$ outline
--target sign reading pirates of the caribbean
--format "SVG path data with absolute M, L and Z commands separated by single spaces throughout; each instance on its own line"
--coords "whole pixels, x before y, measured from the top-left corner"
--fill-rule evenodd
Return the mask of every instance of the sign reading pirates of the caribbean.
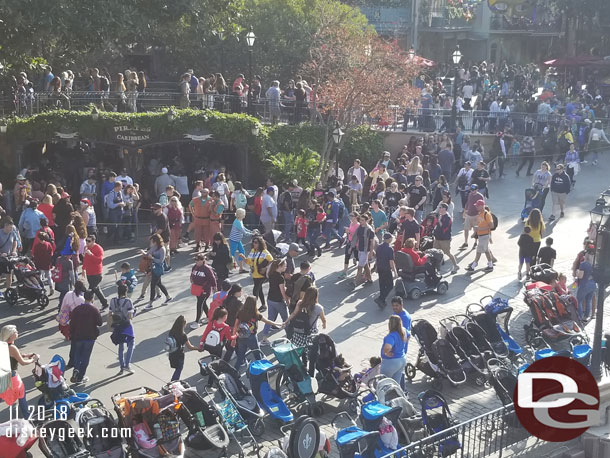
M 138 145 L 147 143 L 151 141 L 151 127 L 139 127 L 124 125 L 119 126 L 114 126 L 112 129 L 112 136 L 116 141 L 118 143 L 128 145 Z

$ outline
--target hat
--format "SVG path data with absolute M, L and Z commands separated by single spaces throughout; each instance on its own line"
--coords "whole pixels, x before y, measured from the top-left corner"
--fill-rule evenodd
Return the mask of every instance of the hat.
M 152 204 L 151 208 L 154 209 L 159 209 L 163 207 L 160 203 L 157 202 L 157 203 Z
M 475 202 L 475 206 L 485 206 L 485 201 L 481 199 Z
M 287 251 L 293 251 L 300 252 L 302 251 L 300 247 L 297 243 L 291 243 L 289 246 L 289 250 Z
M 20 175 L 17 175 L 16 180 L 19 181 L 26 180 L 26 179 L 22 174 L 18 174 Z
M 165 167 L 164 166 L 161 170 L 162 175 L 163 174 L 167 174 L 168 173 L 168 169 Z
M 383 238 L 384 240 L 388 240 L 392 239 L 393 236 L 392 235 L 390 232 L 385 232 Z
M 333 196 L 334 198 L 335 194 L 333 191 L 328 191 L 326 194 L 326 196 Z
M 266 192 L 275 192 L 275 188 L 273 186 L 269 186 L 268 188 L 267 186 Z
M 592 120 L 590 119 L 585 119 L 584 122 L 588 124 L 591 124 L 592 122 Z
M 385 156 L 389 156 L 391 155 L 390 152 L 386 151 L 384 151 L 383 155 Z
M 80 200 L 80 202 L 88 205 L 89 206 L 91 206 L 90 200 L 86 198 L 84 198 Z
M 478 189 L 478 185 L 476 184 L 471 184 L 470 189 L 472 190 L 476 190 Z

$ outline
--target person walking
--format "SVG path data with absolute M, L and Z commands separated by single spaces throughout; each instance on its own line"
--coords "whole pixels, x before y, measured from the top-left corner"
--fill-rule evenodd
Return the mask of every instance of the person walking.
M 117 297 L 111 299 L 109 306 L 108 322 L 110 330 L 112 328 L 111 341 L 118 346 L 118 356 L 120 368 L 118 375 L 122 375 L 124 372 L 131 376 L 134 373 L 130 365 L 134 347 L 135 337 L 132 320 L 135 315 L 136 311 L 131 301 L 127 296 L 127 285 L 120 283 L 117 287 Z
M 21 214 L 18 226 L 22 236 L 22 253 L 27 254 L 30 250 L 33 244 L 37 232 L 41 229 L 40 220 L 46 217 L 38 208 L 37 210 L 38 202 L 35 198 L 30 200 L 28 206 Z
M 522 270 L 523 264 L 525 264 L 526 270 L 526 279 L 529 279 L 530 275 L 530 268 L 532 261 L 535 256 L 535 248 L 534 241 L 531 235 L 531 227 L 527 226 L 523 227 L 523 232 L 520 236 L 518 241 L 519 253 L 518 281 L 522 279 Z
M 473 272 L 476 268 L 479 260 L 482 254 L 485 254 L 489 264 L 485 270 L 489 272 L 493 271 L 493 259 L 489 249 L 489 245 L 491 242 L 491 233 L 493 226 L 493 220 L 490 212 L 485 209 L 485 202 L 481 199 L 474 204 L 478 212 L 477 219 L 474 229 L 478 239 L 475 260 L 465 269 L 469 272 Z
M 196 320 L 190 324 L 190 329 L 197 329 L 202 323 L 202 316 L 207 317 L 209 310 L 207 304 L 207 300 L 212 293 L 218 288 L 218 281 L 214 270 L 206 264 L 204 253 L 199 253 L 196 258 L 196 263 L 192 268 L 190 278 L 191 288 L 191 294 L 197 298 Z
M 266 191 L 262 198 L 261 207 L 261 214 L 260 219 L 261 223 L 264 227 L 265 232 L 268 232 L 272 230 L 277 220 L 278 207 L 275 198 L 275 189 L 273 186 L 269 186 Z
M 450 246 L 451 244 L 452 219 L 448 213 L 448 204 L 444 202 L 440 202 L 438 209 L 439 215 L 437 220 L 437 224 L 434 228 L 434 237 L 433 248 L 442 250 L 444 254 L 448 256 L 453 266 L 451 273 L 455 274 L 459 269 L 456 258 L 451 252 Z
M 288 312 L 287 304 L 291 301 L 286 292 L 286 281 L 284 275 L 287 268 L 287 263 L 285 259 L 274 260 L 270 265 L 268 270 L 269 288 L 267 299 L 268 309 L 268 320 L 274 322 L 279 315 L 284 323 L 287 320 Z M 262 338 L 259 345 L 269 345 L 268 337 L 272 327 L 266 323 L 262 332 Z
M 59 292 L 58 310 L 60 310 L 66 294 L 74 287 L 76 280 L 73 263 L 70 257 L 62 255 L 58 257 L 55 262 L 55 266 L 52 272 L 52 276 L 55 290 Z
M 28 418 L 30 414 L 26 398 L 25 386 L 18 372 L 19 365 L 23 366 L 35 363 L 40 357 L 34 353 L 28 354 L 22 354 L 15 343 L 19 336 L 18 330 L 15 325 L 4 325 L 0 331 L 0 341 L 7 343 L 9 356 L 11 375 L 11 386 L 5 391 L 0 394 L 0 400 L 4 400 L 9 406 L 13 404 L 17 401 L 21 418 Z
M 93 348 L 96 340 L 99 335 L 99 327 L 103 325 L 101 315 L 98 309 L 93 305 L 94 291 L 88 290 L 84 292 L 84 302 L 73 309 L 70 315 L 70 334 L 74 350 L 74 371 L 70 381 L 75 384 L 87 383 L 89 379 L 85 374 L 89 364 Z
M 592 164 L 596 166 L 599 158 L 599 154 L 604 148 L 608 148 L 608 144 L 610 144 L 610 141 L 607 137 L 603 129 L 602 122 L 600 121 L 596 121 L 593 128 L 590 130 L 587 142 L 585 152 L 593 151 L 594 157 Z M 602 141 L 602 139 L 606 144 L 605 146 Z
M 406 353 L 408 340 L 406 331 L 403 326 L 401 318 L 395 314 L 389 317 L 388 326 L 389 333 L 384 337 L 381 352 L 382 361 L 380 371 L 384 375 L 393 379 L 402 386 L 404 385 L 403 380 L 406 363 Z
M 470 183 L 473 170 L 469 161 L 464 162 L 464 166 L 458 173 L 455 180 L 456 192 L 461 197 L 462 209 L 465 209 L 470 189 Z
M 516 171 L 516 176 L 518 177 L 521 170 L 528 163 L 527 173 L 527 177 L 532 175 L 532 168 L 534 163 L 535 149 L 535 142 L 533 136 L 525 136 L 521 142 L 520 153 L 521 160 L 519 165 Z
M 168 334 L 168 338 L 166 340 L 166 347 L 168 350 L 168 355 L 170 366 L 174 371 L 170 381 L 179 381 L 184 366 L 185 352 L 185 347 L 190 350 L 197 351 L 200 349 L 199 348 L 191 344 L 185 332 L 186 320 L 184 316 L 180 315 L 175 320 Z
M 38 244 L 37 242 L 32 250 L 32 255 L 35 266 L 41 273 L 41 275 L 47 282 L 49 290 L 49 296 L 53 295 L 54 291 L 54 284 L 51 276 L 51 272 L 53 253 L 53 247 L 47 233 L 39 231 L 37 235 Z
M 216 273 L 219 284 L 220 283 L 229 277 L 229 269 L 233 267 L 233 260 L 230 254 L 230 250 L 224 235 L 220 231 L 215 233 L 212 239 L 212 249 L 209 255 L 212 259 L 212 267 Z
M 550 222 L 555 220 L 557 213 L 559 217 L 563 217 L 567 196 L 572 189 L 570 176 L 566 172 L 563 164 L 557 164 L 553 175 L 551 179 L 551 183 L 550 188 L 552 197 L 553 205 L 552 213 L 549 219 Z
M 230 253 L 232 258 L 239 266 L 239 273 L 247 273 L 247 270 L 243 266 L 244 259 L 236 253 L 238 253 L 245 256 L 245 250 L 243 244 L 243 239 L 245 235 L 252 235 L 255 233 L 244 227 L 243 221 L 246 215 L 246 210 L 243 208 L 237 208 L 235 212 L 235 219 L 233 222 L 230 234 L 229 233 Z
M 284 327 L 289 323 L 292 330 L 292 335 L 291 340 L 294 345 L 299 347 L 310 346 L 316 334 L 318 334 L 317 322 L 318 318 L 322 324 L 322 329 L 326 329 L 327 323 L 323 307 L 318 303 L 319 293 L 317 287 L 311 286 L 305 290 L 303 298 L 297 302 L 295 309 L 287 319 Z
M 352 246 L 357 251 L 358 261 L 357 274 L 354 282 L 350 285 L 355 288 L 359 285 L 364 272 L 364 284 L 371 284 L 372 280 L 369 262 L 370 258 L 372 257 L 375 245 L 375 233 L 373 229 L 369 224 L 369 217 L 365 214 L 361 214 L 359 218 L 360 225 L 356 230 L 352 239 Z
M 580 163 L 579 152 L 575 148 L 575 144 L 570 142 L 569 149 L 565 154 L 565 159 L 566 171 L 569 177 L 570 177 L 572 189 L 574 188 L 576 182 L 575 177 L 579 173 L 580 169 Z
M 548 162 L 543 161 L 540 168 L 534 174 L 532 181 L 532 187 L 542 193 L 540 200 L 540 206 L 539 208 L 542 213 L 543 207 L 544 209 L 546 199 L 549 192 L 552 178 L 551 172 L 549 171 L 550 167 Z
M 576 280 L 578 288 L 576 296 L 578 303 L 578 310 L 579 318 L 583 321 L 588 321 L 592 315 L 592 308 L 593 298 L 597 289 L 597 284 L 593 277 L 593 266 L 592 268 L 595 247 L 591 248 L 587 248 L 584 258 L 576 271 Z
M 243 303 L 241 299 L 243 292 L 242 286 L 234 282 L 229 290 L 226 297 L 223 301 L 222 308 L 226 309 L 228 314 L 227 317 L 226 322 L 230 327 L 233 332 L 238 312 L 242 309 Z M 229 362 L 235 352 L 237 341 L 236 339 L 226 343 L 226 351 L 223 360 Z
M 544 235 L 545 225 L 540 210 L 535 208 L 532 209 L 528 218 L 525 223 L 525 226 L 531 228 L 530 235 L 533 240 L 534 244 L 532 248 L 532 264 L 537 264 L 536 259 L 541 242 L 541 240 Z
M 482 201 L 485 203 L 485 197 L 478 191 L 478 187 L 475 183 L 470 186 L 470 192 L 467 198 L 466 205 L 463 212 L 464 218 L 464 225 L 463 229 L 464 237 L 464 244 L 459 248 L 462 250 L 468 248 L 468 237 L 471 229 L 474 229 L 479 217 L 479 211 L 476 205 L 477 202 Z
M 273 261 L 273 257 L 267 249 L 266 243 L 261 236 L 255 236 L 252 240 L 252 248 L 247 258 L 242 254 L 240 253 L 241 258 L 252 268 L 252 279 L 254 284 L 253 295 L 262 301 L 259 310 L 261 312 L 266 311 L 265 299 L 263 291 L 263 285 L 266 279 L 266 270 L 269 264 Z
M 205 245 L 204 251 L 207 251 L 208 247 L 206 243 L 205 238 L 209 232 L 211 200 L 209 196 L 209 191 L 206 187 L 201 190 L 201 195 L 193 198 L 189 205 L 192 214 L 194 218 L 192 225 L 193 225 L 195 244 L 196 242 L 195 251 L 198 252 L 201 248 L 201 244 L 204 243 Z
M 102 280 L 104 250 L 100 245 L 96 243 L 96 239 L 95 235 L 89 235 L 86 239 L 86 247 L 83 259 L 83 270 L 86 276 L 90 290 L 94 292 L 102 306 L 102 310 L 108 307 L 108 302 L 99 286 Z
M 167 215 L 170 232 L 170 254 L 174 254 L 178 251 L 180 239 L 182 231 L 182 224 L 184 217 L 184 212 L 180 201 L 177 196 L 172 196 L 169 200 L 169 204 L 167 208 Z
M 392 290 L 394 286 L 393 278 L 399 276 L 394 261 L 394 251 L 391 245 L 393 238 L 392 233 L 386 232 L 383 237 L 383 242 L 376 248 L 376 262 L 377 272 L 379 276 L 379 281 L 380 295 L 374 300 L 380 308 L 385 308 L 386 304 L 386 298 Z
M 172 299 L 162 282 L 161 278 L 165 271 L 164 264 L 166 253 L 165 243 L 159 234 L 154 234 L 150 239 L 150 247 L 148 251 L 141 250 L 141 253 L 148 256 L 152 261 L 150 295 L 149 304 L 144 308 L 147 310 L 152 309 L 155 297 L 155 293 L 157 286 L 164 295 L 165 295 L 166 299 L 162 305 L 169 303 Z

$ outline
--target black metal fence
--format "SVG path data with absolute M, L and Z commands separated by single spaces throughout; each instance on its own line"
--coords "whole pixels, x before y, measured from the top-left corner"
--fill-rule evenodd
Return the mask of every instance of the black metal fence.
M 521 426 L 516 416 L 514 406 L 511 404 L 457 425 L 402 448 L 382 458 L 443 458 L 447 457 L 464 458 L 481 458 L 491 456 L 502 458 L 503 454 L 507 448 L 530 438 L 531 434 Z

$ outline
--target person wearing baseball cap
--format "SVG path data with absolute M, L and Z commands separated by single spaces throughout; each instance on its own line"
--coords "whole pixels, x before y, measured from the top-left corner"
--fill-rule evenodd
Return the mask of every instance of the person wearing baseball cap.
M 478 212 L 477 222 L 474 228 L 478 238 L 478 241 L 475 260 L 465 269 L 469 272 L 473 272 L 476 268 L 481 255 L 484 253 L 488 261 L 487 267 L 485 270 L 489 272 L 493 271 L 493 259 L 488 245 L 491 243 L 491 235 L 493 228 L 493 219 L 490 211 L 486 210 L 485 201 L 482 199 L 478 199 L 474 205 Z
M 298 243 L 292 242 L 289 247 L 286 258 L 287 266 L 283 275 L 289 279 L 295 271 L 295 262 L 294 260 L 302 251 Z
M 391 176 L 394 172 L 395 168 L 395 164 L 394 163 L 391 159 L 391 155 L 389 151 L 384 151 L 382 157 L 379 161 L 377 165 L 377 167 L 383 165 L 387 171 L 388 175 L 390 175 Z
M 379 281 L 380 295 L 374 300 L 380 308 L 384 308 L 386 305 L 386 298 L 392 290 L 394 286 L 393 275 L 398 277 L 398 275 L 394 260 L 394 251 L 391 245 L 393 237 L 390 232 L 385 232 L 383 236 L 383 242 L 376 248 L 376 260 L 377 270 L 379 277 Z

